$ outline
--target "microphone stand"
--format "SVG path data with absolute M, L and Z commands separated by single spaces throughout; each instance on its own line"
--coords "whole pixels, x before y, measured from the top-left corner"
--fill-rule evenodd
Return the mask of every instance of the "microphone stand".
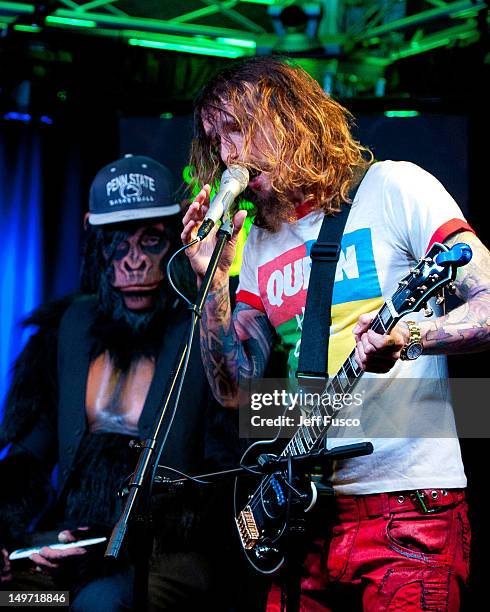
M 169 486 L 182 485 L 185 483 L 200 480 L 217 480 L 228 477 L 234 477 L 242 475 L 250 475 L 251 471 L 266 474 L 271 474 L 275 472 L 280 468 L 285 469 L 290 458 L 289 456 L 279 456 L 271 454 L 259 455 L 260 461 L 256 464 L 239 467 L 186 477 L 171 479 L 160 476 L 155 476 L 154 483 L 158 486 Z M 322 448 L 306 453 L 291 456 L 293 463 L 306 469 L 318 464 L 328 461 L 338 460 L 351 458 L 373 453 L 373 447 L 371 442 L 360 442 L 342 446 L 336 447 L 329 450 Z M 158 466 L 164 470 L 166 466 Z
M 144 491 L 144 498 L 149 501 L 152 482 L 148 478 L 148 474 L 152 472 L 156 457 L 160 457 L 165 438 L 162 434 L 165 416 L 180 377 L 185 375 L 185 371 L 192 345 L 193 336 L 198 321 L 202 315 L 202 310 L 213 280 L 223 249 L 232 236 L 233 228 L 232 222 L 228 217 L 222 224 L 217 233 L 217 241 L 205 275 L 202 282 L 195 304 L 191 307 L 192 317 L 188 338 L 176 360 L 169 388 L 151 434 L 148 438 L 136 443 L 136 447 L 141 449 L 136 467 L 127 487 L 127 496 L 120 516 L 114 527 L 105 552 L 105 558 L 116 560 L 119 555 L 128 529 L 128 525 L 135 511 L 136 503 L 140 496 L 140 492 Z M 148 588 L 148 546 L 143 546 L 143 554 L 138 554 L 138 558 L 135 564 L 135 579 L 134 598 L 137 609 L 143 610 L 147 608 Z

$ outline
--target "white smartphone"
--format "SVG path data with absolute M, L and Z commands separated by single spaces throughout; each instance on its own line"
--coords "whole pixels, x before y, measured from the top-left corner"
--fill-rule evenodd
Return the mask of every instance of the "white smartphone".
M 94 538 L 65 543 L 56 543 L 47 545 L 50 549 L 61 550 L 79 547 L 86 547 L 101 543 L 107 540 L 106 536 L 105 537 Z M 18 549 L 9 554 L 10 561 L 28 558 L 34 553 L 38 553 L 43 546 L 37 546 L 37 547 Z

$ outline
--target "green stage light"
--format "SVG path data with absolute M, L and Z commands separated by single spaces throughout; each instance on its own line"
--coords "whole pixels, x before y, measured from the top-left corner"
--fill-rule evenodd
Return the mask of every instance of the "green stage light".
M 45 21 L 47 25 L 58 25 L 89 28 L 95 28 L 98 24 L 92 20 L 73 18 L 68 18 L 51 15 L 47 16 Z
M 33 33 L 38 33 L 41 31 L 41 27 L 37 25 L 19 24 L 15 24 L 13 27 L 14 30 L 17 31 Z
M 413 110 L 391 110 L 383 112 L 385 116 L 391 118 L 403 118 L 416 117 L 420 115 L 419 111 Z
M 216 42 L 226 45 L 245 48 L 254 49 L 256 48 L 256 42 L 252 40 L 239 39 L 231 38 L 227 38 L 217 37 Z
M 196 44 L 163 40 L 153 40 L 134 38 L 130 38 L 127 43 L 132 46 L 139 46 L 143 47 L 174 51 L 230 58 L 236 58 L 245 55 L 244 50 L 238 48 L 213 46 L 208 46 L 200 44 Z

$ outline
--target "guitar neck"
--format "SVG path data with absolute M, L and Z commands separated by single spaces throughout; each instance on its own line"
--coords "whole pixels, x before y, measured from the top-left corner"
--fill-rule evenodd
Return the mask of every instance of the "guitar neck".
M 308 416 L 313 424 L 309 425 L 301 425 L 281 453 L 282 456 L 304 454 L 310 452 L 321 438 L 323 437 L 330 426 L 331 419 L 339 412 L 331 406 L 329 402 L 320 401 L 312 409 Z M 319 399 L 351 393 L 357 383 L 361 377 L 363 372 L 355 360 L 355 349 L 349 355 L 334 377 L 329 380 L 324 390 Z M 389 299 L 383 305 L 371 323 L 370 329 L 379 333 L 386 333 L 390 331 L 400 318 Z

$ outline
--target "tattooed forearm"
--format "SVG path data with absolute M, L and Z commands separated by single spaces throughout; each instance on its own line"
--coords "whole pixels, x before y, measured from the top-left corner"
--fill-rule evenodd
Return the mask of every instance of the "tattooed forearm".
M 481 351 L 490 348 L 490 295 L 485 298 L 475 299 L 457 308 L 444 317 L 440 317 L 432 322 L 422 322 L 421 327 L 423 345 L 425 353 L 457 353 Z
M 469 264 L 459 269 L 455 283 L 457 295 L 463 300 L 464 304 L 445 315 L 434 320 L 421 323 L 422 342 L 426 353 L 460 353 L 481 351 L 490 348 L 490 255 L 488 251 L 478 238 L 469 232 L 464 232 L 447 241 L 448 247 L 458 242 L 467 242 L 472 247 L 473 257 Z
M 201 348 L 204 366 L 212 390 L 217 400 L 227 407 L 234 407 L 238 405 L 238 392 L 240 380 L 263 375 L 269 354 L 272 335 L 267 318 L 263 313 L 243 304 L 237 306 L 232 317 L 228 287 L 224 286 L 209 295 L 204 309 L 201 324 Z
M 209 383 L 214 395 L 225 406 L 235 405 L 237 390 L 237 375 L 238 339 L 232 324 L 229 291 L 227 286 L 223 286 L 216 291 L 209 294 L 203 311 L 200 332 L 202 359 Z

